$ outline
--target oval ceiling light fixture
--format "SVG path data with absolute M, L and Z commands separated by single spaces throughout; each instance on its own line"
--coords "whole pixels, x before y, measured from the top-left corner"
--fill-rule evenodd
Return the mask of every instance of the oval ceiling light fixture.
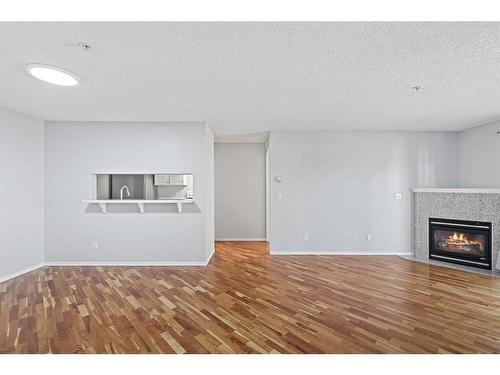
M 72 73 L 58 67 L 45 64 L 34 63 L 27 65 L 27 71 L 34 77 L 43 81 L 62 86 L 76 86 L 80 81 L 79 77 Z

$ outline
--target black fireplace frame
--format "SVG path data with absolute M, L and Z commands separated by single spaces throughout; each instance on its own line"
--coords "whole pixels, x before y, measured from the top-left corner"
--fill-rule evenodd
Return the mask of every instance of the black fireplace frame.
M 463 265 L 490 270 L 492 269 L 492 223 L 490 222 L 471 221 L 439 218 L 429 218 L 429 231 L 428 235 L 429 247 L 429 259 L 436 260 Z M 484 257 L 475 257 L 442 251 L 438 249 L 434 249 L 432 236 L 433 234 L 432 229 L 440 229 L 438 228 L 450 230 L 462 228 L 464 230 L 473 228 L 477 232 L 482 232 L 486 234 L 485 255 Z

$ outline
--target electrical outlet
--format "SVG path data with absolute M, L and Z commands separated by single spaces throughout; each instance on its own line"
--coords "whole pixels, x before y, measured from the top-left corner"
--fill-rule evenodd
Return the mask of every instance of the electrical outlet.
M 92 250 L 99 250 L 99 246 L 98 242 L 92 242 L 91 246 Z
M 280 200 L 282 199 L 282 193 L 280 192 L 278 193 L 277 194 L 277 199 Z
M 357 236 L 358 235 L 354 234 L 352 236 L 352 242 L 357 242 Z
M 371 234 L 367 234 L 366 238 L 367 242 L 371 242 L 372 240 L 372 235 Z
M 309 236 L 308 233 L 305 233 L 304 236 L 304 241 L 308 241 L 309 240 Z
M 400 193 L 395 193 L 394 195 L 394 199 L 397 200 L 401 200 L 402 198 L 402 194 Z

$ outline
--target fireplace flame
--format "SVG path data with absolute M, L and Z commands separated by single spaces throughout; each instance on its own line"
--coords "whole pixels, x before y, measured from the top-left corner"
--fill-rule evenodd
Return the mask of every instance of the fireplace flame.
M 481 241 L 477 240 L 469 240 L 465 234 L 463 233 L 458 233 L 454 232 L 453 235 L 449 235 L 446 241 L 449 245 L 461 246 L 462 245 L 479 245 L 479 246 L 482 251 L 483 247 L 483 243 Z

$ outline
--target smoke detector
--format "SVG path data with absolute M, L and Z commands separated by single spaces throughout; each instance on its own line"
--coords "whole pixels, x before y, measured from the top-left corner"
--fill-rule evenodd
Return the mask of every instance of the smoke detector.
M 78 42 L 78 46 L 81 48 L 85 51 L 87 51 L 91 49 L 91 46 L 89 44 L 84 42 L 80 42 L 79 44 Z

